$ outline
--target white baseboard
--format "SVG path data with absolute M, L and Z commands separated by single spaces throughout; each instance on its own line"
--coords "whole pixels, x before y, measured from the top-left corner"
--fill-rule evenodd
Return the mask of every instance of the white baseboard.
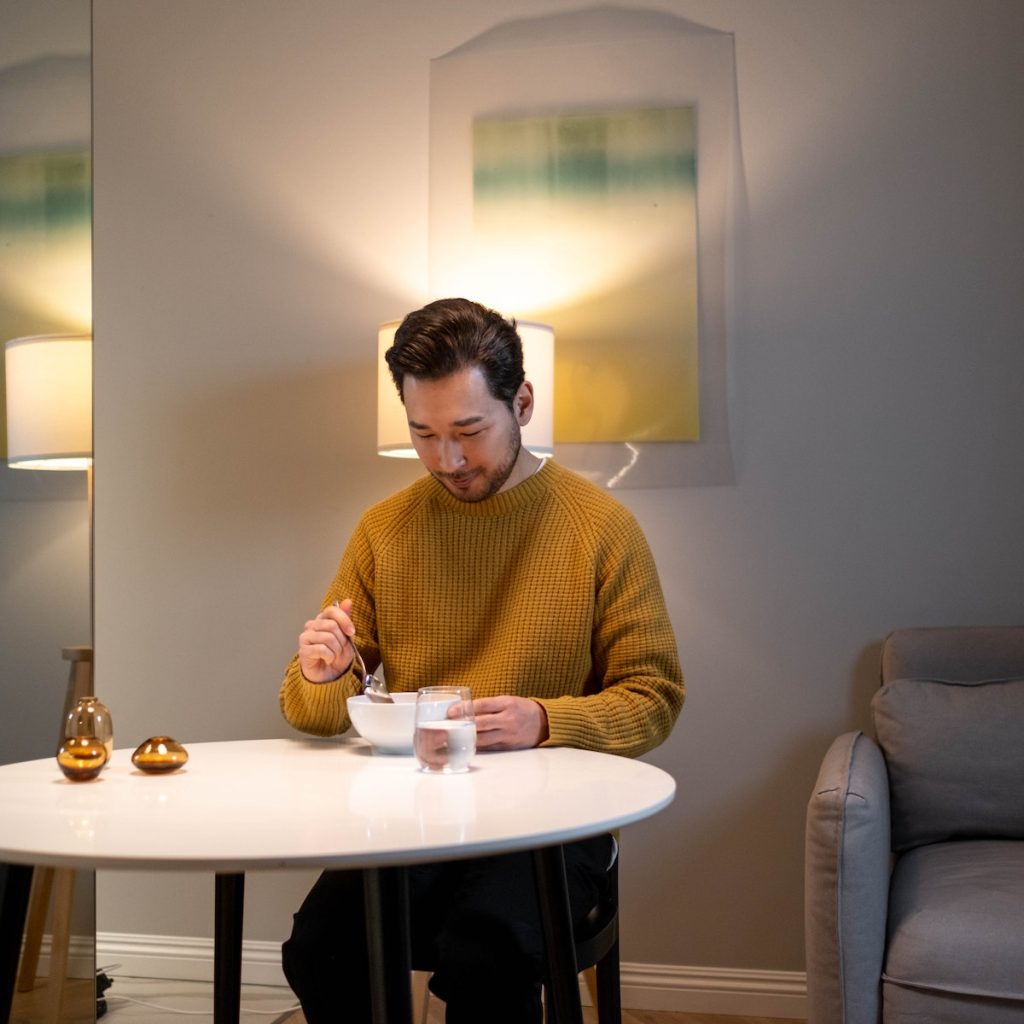
M 99 932 L 96 941 L 96 964 L 101 968 L 115 964 L 119 965 L 114 973 L 134 977 L 180 980 L 212 981 L 214 976 L 214 941 L 207 937 L 186 937 L 124 933 Z M 280 944 L 276 942 L 245 940 L 243 944 L 242 981 L 246 984 L 288 987 L 281 968 Z
M 68 977 L 86 979 L 93 976 L 93 939 L 91 935 L 70 935 L 68 950 Z M 43 934 L 40 942 L 37 975 L 41 977 L 48 976 L 51 951 L 51 935 Z
M 625 1008 L 682 1012 L 762 1016 L 806 1020 L 806 980 L 803 972 L 795 972 L 623 963 L 621 967 L 622 1001 Z M 97 966 L 104 967 L 119 964 L 113 975 L 182 980 L 213 981 L 213 939 L 106 932 L 97 935 Z M 247 984 L 286 987 L 280 960 L 280 944 L 275 942 L 247 940 L 243 944 L 242 980 Z
M 806 973 L 749 969 L 632 964 L 623 962 L 621 966 L 622 1005 L 630 1009 L 664 1010 L 679 1012 L 758 1016 L 803 1020 L 807 1018 Z

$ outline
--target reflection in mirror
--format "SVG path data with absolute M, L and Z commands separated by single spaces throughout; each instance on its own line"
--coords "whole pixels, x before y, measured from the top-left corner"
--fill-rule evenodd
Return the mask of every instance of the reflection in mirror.
M 91 331 L 90 0 L 36 0 L 32 3 L 4 4 L 0 37 L 0 342 L 31 335 Z M 6 380 L 0 359 L 0 674 L 4 688 L 4 708 L 0 720 L 0 760 L 7 763 L 55 756 L 69 684 L 83 665 L 62 659 L 62 649 L 91 642 L 88 486 L 85 472 L 53 473 L 7 467 Z M 96 1020 L 94 876 L 89 872 L 36 871 L 27 932 L 10 1022 L 60 1021 L 69 1024 Z M 62 778 L 54 760 L 55 781 Z

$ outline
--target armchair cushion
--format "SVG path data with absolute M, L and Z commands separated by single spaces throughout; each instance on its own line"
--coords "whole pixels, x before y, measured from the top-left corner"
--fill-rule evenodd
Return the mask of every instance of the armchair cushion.
M 1024 1019 L 1024 959 L 1021 955 L 1021 929 L 1024 918 L 1024 843 L 1010 840 L 960 840 L 915 848 L 899 857 L 892 878 L 884 981 L 887 1007 L 893 987 L 905 990 L 892 995 L 909 1008 L 916 1002 L 923 1019 L 934 1019 L 922 1008 L 933 1005 L 966 1005 L 958 1000 L 978 1000 L 987 1012 L 993 999 L 1016 1009 L 1016 1020 Z M 965 1011 L 949 1019 L 960 1021 L 977 1019 Z
M 872 710 L 876 732 L 888 769 L 892 810 L 892 844 L 896 851 L 959 837 L 990 837 L 1024 839 L 1024 742 L 1020 726 L 1024 719 L 1024 679 L 956 682 L 938 680 L 900 679 L 883 686 L 873 697 Z

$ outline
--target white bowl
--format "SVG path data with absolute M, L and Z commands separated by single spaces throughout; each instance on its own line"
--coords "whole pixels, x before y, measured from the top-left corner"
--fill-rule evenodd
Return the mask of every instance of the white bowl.
M 378 753 L 411 755 L 413 751 L 414 719 L 417 693 L 392 693 L 394 703 L 378 703 L 363 694 L 347 698 L 347 706 L 350 718 L 356 731 L 374 747 Z

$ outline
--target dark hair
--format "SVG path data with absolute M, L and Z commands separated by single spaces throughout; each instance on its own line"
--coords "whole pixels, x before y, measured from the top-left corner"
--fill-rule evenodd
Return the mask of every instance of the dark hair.
M 404 400 L 403 382 L 406 375 L 425 380 L 436 380 L 470 367 L 479 367 L 483 373 L 490 395 L 510 407 L 524 379 L 522 344 L 517 332 L 515 320 L 507 320 L 495 311 L 462 297 L 436 300 L 407 315 L 396 331 L 394 342 L 384 355 L 400 397 Z

